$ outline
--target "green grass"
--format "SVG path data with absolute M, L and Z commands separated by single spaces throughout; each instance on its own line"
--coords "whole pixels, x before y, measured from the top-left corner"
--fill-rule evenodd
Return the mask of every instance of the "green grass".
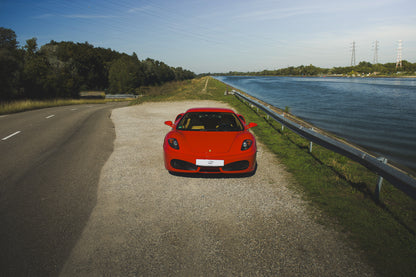
M 143 96 L 131 102 L 132 105 L 139 104 L 144 102 L 163 101 L 169 101 L 194 100 L 210 100 L 208 99 L 215 100 L 216 98 L 212 93 L 204 91 L 205 84 L 207 77 L 202 78 L 183 81 L 178 81 L 162 84 L 164 85 L 151 87 L 147 89 Z
M 203 90 L 207 77 L 190 81 L 178 82 L 154 88 L 152 92 L 137 100 L 136 104 L 146 101 L 175 101 L 197 99 L 209 99 L 228 103 L 240 113 L 244 115 L 248 121 L 257 123 L 258 127 L 252 129 L 259 140 L 271 150 L 293 176 L 293 182 L 292 189 L 300 191 L 312 208 L 320 211 L 322 215 L 319 219 L 320 223 L 334 229 L 343 234 L 352 246 L 362 251 L 364 258 L 376 269 L 380 276 L 413 276 L 416 271 L 416 201 L 412 199 L 386 182 L 382 185 L 381 202 L 375 199 L 374 192 L 377 180 L 377 176 L 359 164 L 319 146 L 314 144 L 312 153 L 308 152 L 309 142 L 287 129 L 281 130 L 281 125 L 271 120 L 266 119 L 265 114 L 259 113 L 231 95 L 224 96 L 226 85 L 210 77 L 206 92 Z

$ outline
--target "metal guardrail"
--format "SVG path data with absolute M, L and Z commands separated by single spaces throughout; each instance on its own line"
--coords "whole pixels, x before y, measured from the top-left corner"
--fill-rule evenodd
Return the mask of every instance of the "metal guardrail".
M 129 94 L 106 94 L 105 97 L 107 99 L 125 99 L 138 98 L 138 96 L 137 95 Z
M 416 180 L 410 176 L 385 162 L 388 161 L 384 158 L 376 158 L 365 152 L 319 133 L 294 122 L 275 112 L 261 103 L 242 94 L 237 91 L 233 91 L 234 95 L 250 103 L 263 111 L 272 118 L 301 136 L 310 141 L 318 144 L 332 151 L 347 157 L 359 163 L 380 176 L 375 193 L 378 198 L 383 178 L 390 182 L 393 185 L 414 199 L 416 199 Z

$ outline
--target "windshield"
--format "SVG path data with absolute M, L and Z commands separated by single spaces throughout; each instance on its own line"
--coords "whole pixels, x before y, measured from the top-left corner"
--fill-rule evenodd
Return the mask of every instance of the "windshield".
M 231 113 L 223 112 L 190 112 L 185 114 L 178 124 L 177 127 L 178 130 L 197 131 L 243 131 L 244 128 L 242 124 L 235 114 Z

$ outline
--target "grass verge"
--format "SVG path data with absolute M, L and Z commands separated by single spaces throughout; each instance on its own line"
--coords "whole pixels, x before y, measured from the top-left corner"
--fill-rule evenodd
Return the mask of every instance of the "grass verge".
M 175 101 L 197 99 L 209 99 L 228 103 L 250 121 L 258 123 L 258 127 L 252 129 L 259 140 L 271 150 L 292 174 L 294 179 L 293 189 L 300 190 L 310 205 L 320 211 L 322 215 L 319 219 L 322 224 L 343 233 L 353 247 L 362 252 L 367 261 L 376 269 L 380 276 L 414 276 L 416 269 L 416 202 L 412 199 L 386 182 L 382 186 L 381 201 L 376 200 L 373 193 L 376 185 L 377 176 L 359 164 L 319 146 L 314 144 L 312 153 L 308 152 L 308 141 L 300 137 L 286 128 L 282 131 L 280 124 L 266 118 L 265 114 L 260 113 L 243 103 L 233 96 L 225 96 L 226 85 L 212 78 L 205 77 L 188 81 L 171 83 L 155 88 L 143 97 L 131 103 L 138 104 L 147 101 Z
M 82 99 L 78 100 L 72 99 L 57 99 L 53 100 L 44 100 L 40 101 L 32 100 L 21 100 L 9 102 L 0 103 L 0 115 L 21 112 L 31 110 L 51 107 L 60 106 L 70 105 L 85 104 L 102 104 L 111 101 L 116 101 L 118 100 L 90 99 Z

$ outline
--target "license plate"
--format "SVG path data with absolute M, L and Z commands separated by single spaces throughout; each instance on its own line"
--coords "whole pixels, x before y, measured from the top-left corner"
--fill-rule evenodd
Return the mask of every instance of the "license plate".
M 196 165 L 199 166 L 211 166 L 213 167 L 224 166 L 224 160 L 219 160 L 201 159 L 196 159 Z

